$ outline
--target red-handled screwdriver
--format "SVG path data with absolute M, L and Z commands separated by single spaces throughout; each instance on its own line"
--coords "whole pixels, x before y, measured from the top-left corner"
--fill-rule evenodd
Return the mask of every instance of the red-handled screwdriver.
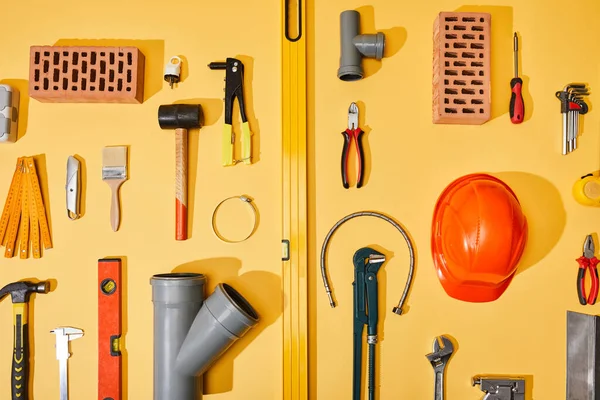
M 512 93 L 510 102 L 509 111 L 512 124 L 519 124 L 523 122 L 524 114 L 524 103 L 522 95 L 522 90 L 523 82 L 518 73 L 518 37 L 516 31 L 514 34 L 514 66 L 515 76 L 510 83 Z

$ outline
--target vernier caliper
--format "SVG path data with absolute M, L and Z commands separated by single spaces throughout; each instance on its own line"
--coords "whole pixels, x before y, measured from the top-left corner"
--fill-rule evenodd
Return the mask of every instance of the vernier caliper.
M 60 381 L 60 400 L 68 400 L 68 384 L 67 361 L 70 357 L 69 346 L 69 341 L 70 341 L 83 337 L 83 330 L 71 327 L 58 327 L 50 332 L 56 334 L 56 357 L 59 361 Z

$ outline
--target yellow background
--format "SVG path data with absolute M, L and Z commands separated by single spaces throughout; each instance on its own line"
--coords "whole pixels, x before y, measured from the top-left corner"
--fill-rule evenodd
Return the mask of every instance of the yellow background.
M 555 0 L 479 2 L 480 7 L 444 0 L 415 3 L 382 0 L 370 2 L 314 2 L 309 4 L 309 256 L 310 366 L 311 398 L 333 399 L 350 397 L 352 369 L 352 256 L 359 247 L 376 244 L 390 259 L 380 272 L 380 349 L 378 355 L 378 390 L 381 398 L 427 399 L 433 396 L 433 371 L 425 358 L 436 335 L 449 333 L 459 344 L 447 371 L 447 398 L 476 399 L 483 395 L 469 384 L 471 376 L 482 373 L 526 375 L 535 399 L 562 399 L 565 393 L 566 309 L 596 314 L 596 307 L 579 307 L 575 287 L 576 264 L 585 236 L 599 228 L 600 210 L 577 205 L 569 192 L 577 177 L 600 168 L 597 112 L 590 96 L 591 112 L 584 117 L 579 149 L 567 157 L 560 155 L 561 116 L 554 92 L 573 80 L 588 82 L 593 91 L 600 86 L 600 58 L 594 48 L 600 39 L 600 4 L 593 0 L 567 3 Z M 3 9 L 3 46 L 0 61 L 0 81 L 18 86 L 23 96 L 19 142 L 0 146 L 0 199 L 6 196 L 17 156 L 38 155 L 55 247 L 40 260 L 0 259 L 2 284 L 26 278 L 55 279 L 53 293 L 34 297 L 31 316 L 35 350 L 33 395 L 38 400 L 58 398 L 58 368 L 51 329 L 64 324 L 84 328 L 86 335 L 72 344 L 73 357 L 69 361 L 71 399 L 95 399 L 97 368 L 97 259 L 106 256 L 125 256 L 125 390 L 131 400 L 149 399 L 152 395 L 152 330 L 151 275 L 175 270 L 207 273 L 211 290 L 217 282 L 229 282 L 251 301 L 263 322 L 232 348 L 206 376 L 207 399 L 280 399 L 282 395 L 282 307 L 280 247 L 281 233 L 281 118 L 280 1 L 179 2 L 107 1 L 96 3 L 61 0 L 53 3 L 29 0 L 11 3 Z M 498 302 L 470 305 L 447 297 L 437 280 L 429 252 L 431 214 L 438 195 L 453 179 L 471 172 L 489 172 L 505 180 L 516 191 L 530 223 L 530 239 L 517 276 Z M 43 104 L 26 98 L 29 45 L 58 44 L 134 44 L 146 55 L 146 99 L 143 105 Z M 481 126 L 449 126 L 431 124 L 431 82 L 432 26 L 438 11 L 489 11 L 492 15 L 492 120 Z M 257 164 L 230 168 L 220 167 L 223 71 L 209 71 L 207 63 L 237 55 L 246 65 L 246 93 Z M 190 134 L 190 167 L 191 239 L 183 243 L 174 241 L 174 134 L 159 129 L 156 117 L 157 106 L 178 101 L 199 102 L 206 111 L 206 127 Z M 403 317 L 390 313 L 403 289 L 408 263 L 404 241 L 393 228 L 378 220 L 349 222 L 332 239 L 328 260 L 338 308 L 330 310 L 318 271 L 318 255 L 324 235 L 337 220 L 350 212 L 367 209 L 385 212 L 407 226 L 416 244 L 418 260 L 415 282 Z M 365 61 L 366 79 L 349 84 L 336 78 L 339 54 L 339 12 L 350 8 L 361 11 L 363 34 L 383 30 L 387 38 L 386 58 L 381 62 Z M 260 228 L 248 242 L 235 245 L 220 243 L 209 229 L 213 207 L 223 198 L 240 194 L 252 195 L 260 211 Z M 339 160 L 348 104 L 359 101 L 361 126 L 365 131 L 367 167 L 364 189 L 341 188 Z M 101 180 L 101 149 L 108 145 L 130 145 L 130 179 L 121 189 L 123 224 L 116 234 L 109 229 L 109 188 Z M 75 223 L 66 218 L 64 191 L 66 159 L 74 153 L 85 159 L 85 216 Z M 512 126 L 507 113 L 512 65 L 512 30 L 521 33 L 522 76 L 525 82 L 526 122 Z M 0 397 L 8 399 L 12 335 L 9 299 L 0 302 L 0 361 Z M 184 81 L 172 92 L 162 80 L 163 67 L 169 55 L 185 55 Z

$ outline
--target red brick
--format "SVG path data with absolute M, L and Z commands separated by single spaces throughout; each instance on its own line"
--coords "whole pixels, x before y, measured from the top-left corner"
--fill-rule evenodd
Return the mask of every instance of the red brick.
M 491 67 L 491 15 L 486 13 L 441 12 L 434 24 L 433 85 L 433 122 L 437 124 L 483 124 L 491 118 L 491 94 L 490 89 Z
M 143 103 L 144 73 L 145 57 L 136 47 L 110 47 L 94 46 L 84 47 L 62 46 L 32 46 L 30 50 L 29 96 L 42 102 L 87 103 Z

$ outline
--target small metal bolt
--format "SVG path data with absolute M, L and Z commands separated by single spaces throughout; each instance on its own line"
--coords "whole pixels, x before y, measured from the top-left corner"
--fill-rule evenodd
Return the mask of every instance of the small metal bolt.
M 373 280 L 373 276 L 369 276 L 368 279 L 368 280 L 372 281 Z

